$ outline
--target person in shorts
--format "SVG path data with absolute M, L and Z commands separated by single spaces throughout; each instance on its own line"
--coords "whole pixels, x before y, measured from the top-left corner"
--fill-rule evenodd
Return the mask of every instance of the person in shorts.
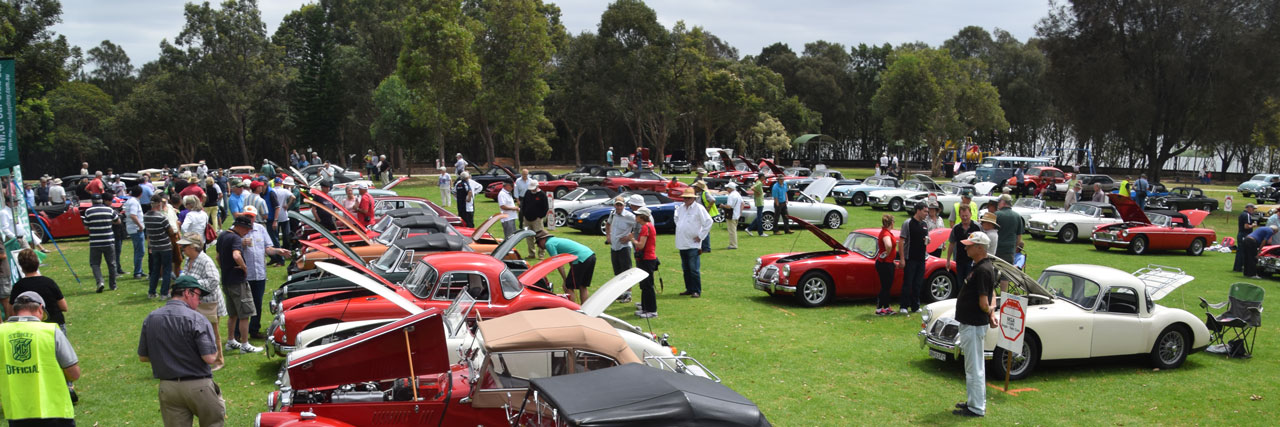
M 240 350 L 241 353 L 254 353 L 262 351 L 262 348 L 253 346 L 247 339 L 250 319 L 258 312 L 247 279 L 247 267 L 244 260 L 244 239 L 253 228 L 253 217 L 244 215 L 237 215 L 230 230 L 222 232 L 218 237 L 216 245 L 221 273 L 228 323 L 228 338 L 224 346 L 225 351 Z M 241 337 L 246 337 L 245 342 L 241 343 L 234 339 L 237 329 Z
M 562 254 L 571 254 L 577 257 L 570 265 L 569 273 L 566 275 L 562 272 L 565 282 L 565 287 L 569 295 L 570 300 L 575 300 L 575 293 L 578 298 L 575 302 L 580 304 L 586 301 L 589 295 L 588 288 L 591 283 L 596 262 L 595 254 L 591 249 L 573 240 L 555 237 L 543 230 L 536 233 L 537 245 L 545 250 L 552 257 Z

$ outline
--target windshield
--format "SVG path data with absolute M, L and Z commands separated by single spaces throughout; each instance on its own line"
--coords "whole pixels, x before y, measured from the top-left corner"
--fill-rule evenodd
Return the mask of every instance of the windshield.
M 578 188 L 566 194 L 565 196 L 558 198 L 558 200 L 563 200 L 570 201 L 574 200 L 579 197 L 587 191 L 585 188 Z
M 476 302 L 474 298 L 469 293 L 461 293 L 458 298 L 453 301 L 444 313 L 443 317 L 448 337 L 456 337 L 460 335 L 461 328 L 466 324 L 466 318 L 472 310 Z
M 1266 181 L 1268 180 L 1268 176 L 1264 174 L 1260 174 L 1252 177 L 1250 180 L 1255 181 Z
M 383 216 L 379 221 L 369 228 L 369 230 L 380 233 L 387 229 L 387 227 L 391 225 L 395 219 L 390 216 Z
M 874 256 L 877 250 L 877 246 L 876 237 L 863 233 L 857 232 L 853 232 L 848 235 L 843 243 L 845 247 L 868 257 Z
M 1146 215 L 1152 224 L 1166 227 L 1170 226 L 1171 218 L 1166 215 L 1147 212 Z
M 375 262 L 373 266 L 384 271 L 392 271 L 398 261 L 403 253 L 402 249 L 396 246 L 391 246 Z
M 1098 207 L 1092 206 L 1079 204 L 1075 204 L 1069 208 L 1068 212 L 1076 213 L 1088 216 L 1096 216 Z
M 508 269 L 504 269 L 502 273 L 499 276 L 500 286 L 501 286 L 504 298 L 508 300 L 513 300 L 524 290 L 524 286 L 520 282 L 515 274 Z
M 994 168 L 995 168 L 997 164 L 997 160 L 993 159 L 985 159 L 980 165 L 979 167 Z
M 864 185 L 871 186 L 877 186 L 882 185 L 881 182 L 883 180 L 876 178 L 869 178 L 863 182 Z
M 401 227 L 393 223 L 383 232 L 381 232 L 375 240 L 379 243 L 389 247 L 398 237 L 401 232 Z
M 425 262 L 418 262 L 400 284 L 418 298 L 429 298 L 429 293 L 438 273 L 432 266 Z
M 1014 207 L 1033 209 L 1038 209 L 1042 207 L 1044 203 L 1043 200 L 1026 197 L 1018 199 L 1014 204 Z
M 1097 299 L 1100 289 L 1099 285 L 1092 281 L 1063 273 L 1050 271 L 1043 274 L 1038 283 L 1056 297 L 1073 303 L 1083 308 L 1092 308 Z
M 906 183 L 901 188 L 905 190 L 916 191 L 924 191 L 924 185 L 917 181 L 911 181 Z

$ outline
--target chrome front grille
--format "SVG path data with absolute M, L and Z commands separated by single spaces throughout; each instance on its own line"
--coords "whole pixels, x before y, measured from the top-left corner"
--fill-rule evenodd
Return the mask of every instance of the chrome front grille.
M 774 283 L 777 281 L 778 273 L 778 267 L 775 265 L 769 265 L 761 270 L 758 277 L 759 281 L 767 283 Z

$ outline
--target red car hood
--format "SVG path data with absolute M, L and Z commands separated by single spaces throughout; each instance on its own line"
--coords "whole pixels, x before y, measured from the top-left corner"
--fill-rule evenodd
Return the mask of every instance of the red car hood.
M 348 211 L 341 205 L 328 196 L 321 193 L 317 193 L 327 200 L 340 210 L 345 216 L 339 215 L 331 209 L 312 199 L 304 199 L 306 203 L 312 205 L 313 209 L 318 209 L 323 210 L 328 213 L 337 221 L 345 226 L 367 244 L 372 244 L 372 240 L 368 237 L 366 228 L 360 224 L 351 222 L 348 218 L 355 218 L 355 216 Z
M 843 246 L 841 242 L 838 241 L 816 226 L 793 216 L 788 216 L 792 221 L 799 224 L 816 236 L 822 241 L 830 246 L 833 250 L 847 251 L 848 249 Z
M 520 275 L 518 279 L 523 286 L 530 287 L 536 287 L 537 283 L 552 271 L 577 259 L 577 257 L 571 254 L 560 254 L 536 264 Z
M 446 372 L 449 368 L 448 349 L 442 344 L 446 341 L 441 309 L 432 308 L 337 343 L 328 348 L 295 360 L 287 366 L 291 386 L 296 389 L 306 389 L 320 386 L 367 382 L 409 377 L 410 373 L 423 374 Z
M 1114 193 L 1108 193 L 1107 195 L 1111 204 L 1115 207 L 1120 216 L 1123 221 L 1146 224 L 1150 224 L 1150 220 L 1136 203 L 1129 197 Z
M 1205 210 L 1189 209 L 1180 211 L 1178 212 L 1186 216 L 1189 223 L 1192 227 L 1198 227 L 1211 213 Z

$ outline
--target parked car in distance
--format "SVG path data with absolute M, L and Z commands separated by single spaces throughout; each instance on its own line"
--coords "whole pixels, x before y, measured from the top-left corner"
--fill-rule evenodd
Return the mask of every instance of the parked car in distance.
M 936 201 L 941 204 L 940 217 L 949 218 L 954 214 L 955 205 L 961 201 L 961 192 L 969 191 L 971 195 L 971 201 L 977 205 L 980 213 L 990 203 L 998 203 L 998 196 L 988 194 L 995 185 L 991 183 L 981 183 L 977 186 L 968 184 L 944 183 L 941 191 L 935 193 Z M 910 214 L 914 214 L 914 206 L 916 202 L 927 201 L 930 193 L 922 193 L 911 197 L 905 203 L 905 210 Z M 1022 198 L 1018 200 L 1026 199 L 1037 200 L 1033 198 Z
M 830 250 L 799 253 L 791 252 L 769 254 L 758 258 L 752 271 L 753 287 L 775 297 L 793 297 L 798 304 L 807 307 L 823 306 L 838 298 L 872 298 L 880 293 L 879 281 L 869 280 L 877 277 L 873 258 L 877 247 L 878 227 L 851 231 L 841 243 L 814 225 L 804 221 L 796 221 L 829 246 Z M 925 268 L 925 284 L 920 291 L 923 301 L 938 301 L 954 297 L 958 291 L 953 274 L 954 263 L 937 257 L 928 256 Z M 943 228 L 930 233 L 931 243 L 927 249 L 933 251 L 947 240 L 950 230 Z M 901 294 L 902 276 L 896 274 L 891 292 L 895 296 Z M 899 239 L 898 230 L 893 230 L 895 242 Z
M 1056 265 L 1044 269 L 1038 282 L 1019 269 L 994 257 L 991 262 L 1010 283 L 1009 292 L 1026 298 L 1028 303 L 1023 347 L 1020 355 L 1014 355 L 996 346 L 999 329 L 989 328 L 982 356 L 963 354 L 957 339 L 960 324 L 955 319 L 955 300 L 946 300 L 926 306 L 919 338 L 929 357 L 946 362 L 961 357 L 983 357 L 991 362 L 993 377 L 1004 376 L 1006 363 L 1013 366 L 1008 371 L 1010 379 L 1026 379 L 1041 362 L 1055 360 L 1099 360 L 1120 356 L 1146 356 L 1158 371 L 1180 367 L 1189 354 L 1207 348 L 1211 335 L 1203 320 L 1184 310 L 1162 306 L 1156 302 L 1193 278 L 1179 269 L 1152 265 L 1129 274 L 1111 267 L 1079 264 Z
M 580 187 L 556 198 L 552 203 L 552 208 L 554 215 L 554 227 L 562 227 L 567 225 L 570 213 L 583 208 L 603 204 L 616 197 L 618 193 L 605 187 L 593 186 L 589 187 Z
M 906 200 L 918 195 L 934 192 L 942 192 L 943 188 L 929 178 L 922 178 L 917 180 L 912 180 L 904 182 L 901 187 L 893 189 L 876 190 L 869 193 L 867 199 L 868 204 L 874 209 L 887 209 L 891 211 L 896 212 L 904 210 Z
M 481 170 L 479 166 L 472 164 L 474 171 L 470 178 L 480 184 L 482 189 L 487 187 L 496 182 L 513 182 L 519 175 L 506 166 L 496 164 L 489 167 L 488 170 Z
M 898 188 L 900 181 L 898 178 L 888 175 L 877 175 L 866 178 L 861 184 L 844 186 L 845 185 L 838 186 L 833 189 L 832 194 L 837 204 L 847 204 L 855 206 L 862 206 L 866 204 L 869 193 L 873 191 Z
M 558 178 L 577 182 L 581 177 L 594 174 L 597 171 L 604 168 L 604 166 L 593 164 L 583 164 L 585 165 L 580 165 L 570 172 L 563 174 Z
M 1056 184 L 1064 184 L 1070 179 L 1072 175 L 1066 174 L 1057 168 L 1048 166 L 1038 166 L 1026 169 L 1024 173 L 1023 190 L 1023 194 L 1035 195 L 1046 189 L 1051 191 L 1056 190 Z M 1006 191 L 1012 191 L 1017 185 L 1016 176 L 1008 178 L 1005 182 Z
M 1280 175 L 1274 174 L 1256 174 L 1248 180 L 1238 185 L 1237 190 L 1239 192 L 1246 197 L 1251 197 L 1259 191 L 1263 187 L 1269 186 L 1272 184 L 1271 180 L 1280 176 Z
M 1119 188 L 1119 182 L 1107 175 L 1097 174 L 1078 174 L 1074 176 L 1081 185 L 1081 191 L 1077 196 L 1077 200 L 1091 200 L 1094 191 L 1093 187 L 1095 183 L 1099 185 L 1100 189 L 1105 193 L 1116 192 Z M 1066 188 L 1067 182 L 1055 184 L 1055 191 L 1049 194 L 1056 199 L 1061 199 L 1065 197 Z
M 72 237 L 87 236 L 89 233 L 83 222 L 83 211 L 92 206 L 91 202 L 87 199 L 78 203 L 69 203 L 65 204 L 36 206 L 27 212 L 29 223 L 33 234 L 42 241 L 47 241 L 50 236 L 57 239 Z M 111 206 L 119 214 L 122 203 L 119 199 L 111 201 Z M 48 229 L 47 233 L 41 223 Z
M 1045 157 L 988 156 L 984 159 L 975 170 L 978 182 L 986 182 L 1005 183 L 1013 174 L 1018 167 L 1027 168 L 1043 166 L 1049 166 L 1052 159 Z
M 639 195 L 645 200 L 645 206 L 651 210 L 656 231 L 661 232 L 668 232 L 673 231 L 675 226 L 674 215 L 676 205 L 680 203 L 670 198 L 665 193 L 650 191 L 638 191 L 621 192 L 620 197 L 626 199 L 633 195 Z M 586 207 L 570 212 L 567 221 L 568 226 L 582 232 L 604 235 L 610 212 L 614 209 L 612 204 L 599 204 Z
M 595 170 L 587 175 L 578 176 L 577 181 L 580 186 L 593 185 L 602 185 L 605 180 L 611 177 L 620 177 L 627 172 L 620 168 L 607 167 Z
M 824 202 L 825 197 L 829 195 L 836 182 L 835 178 L 821 178 L 805 187 L 801 192 L 796 194 L 788 203 L 788 212 L 790 216 L 815 223 L 827 228 L 836 229 L 848 222 L 848 211 L 841 206 Z M 772 231 L 778 222 L 778 218 L 774 210 L 774 205 L 772 197 L 766 196 L 761 221 L 761 227 L 767 231 Z M 749 224 L 754 221 L 757 214 L 753 199 L 747 198 L 743 201 L 749 206 L 742 210 L 742 219 L 738 224 Z
M 692 165 L 686 151 L 681 149 L 677 149 L 665 155 L 662 165 L 662 171 L 667 174 L 684 173 L 690 173 L 693 169 Z
M 1211 212 L 1217 209 L 1219 205 L 1219 201 L 1215 198 L 1207 197 L 1204 193 L 1202 189 L 1193 187 L 1178 187 L 1169 191 L 1168 195 L 1148 197 L 1146 203 L 1146 209 L 1168 210 L 1176 211 L 1186 209 L 1197 209 Z M 1259 202 L 1261 205 L 1262 201 L 1260 198 Z
M 1050 206 L 1045 200 L 1029 197 L 1023 197 L 1016 200 L 1011 208 L 1014 212 L 1019 214 L 1023 221 L 1023 229 L 1029 229 L 1029 222 L 1031 217 L 1036 214 L 1043 213 L 1058 213 L 1063 211 L 1061 209 Z
M 1086 202 L 1078 202 L 1065 211 L 1061 212 L 1047 212 L 1032 214 L 1027 223 L 1027 230 L 1034 238 L 1043 238 L 1047 236 L 1056 236 L 1062 243 L 1074 243 L 1079 237 L 1081 232 L 1090 233 L 1100 225 L 1123 222 L 1115 207 L 1108 203 Z

